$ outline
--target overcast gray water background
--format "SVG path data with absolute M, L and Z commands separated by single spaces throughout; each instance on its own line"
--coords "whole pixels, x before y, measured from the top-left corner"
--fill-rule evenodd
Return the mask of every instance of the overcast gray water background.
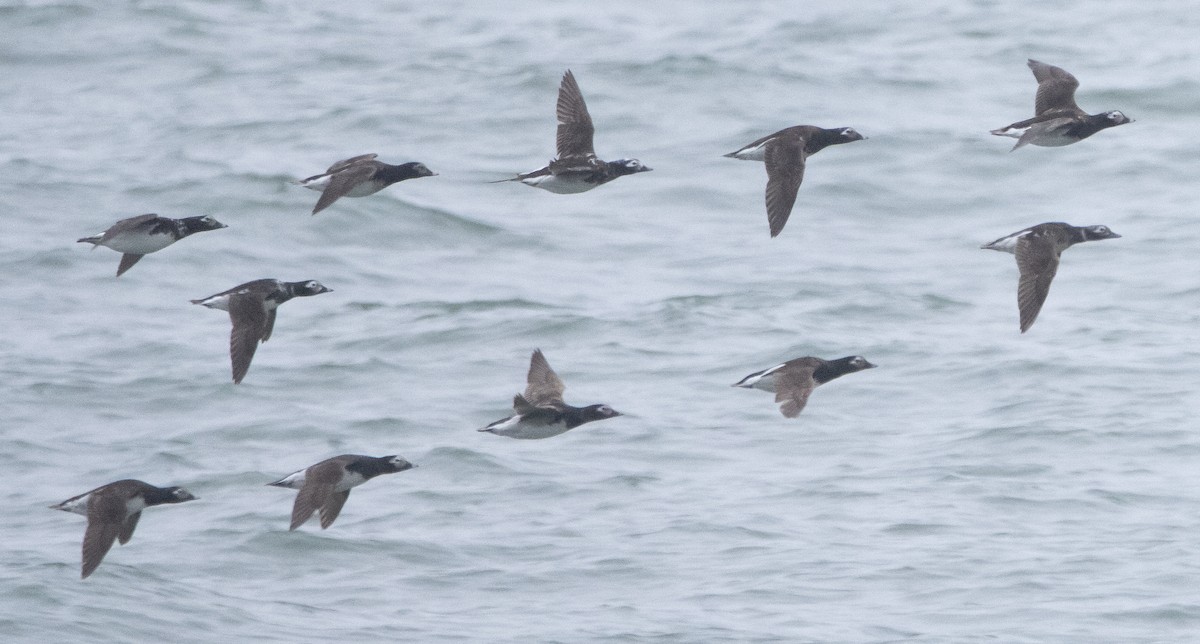
M 608 642 L 1182 642 L 1200 639 L 1200 489 L 1197 175 L 1200 171 L 1200 5 L 1194 2 L 487 3 L 483 2 L 346 2 L 323 5 L 274 0 L 255 2 L 0 2 L 0 291 L 0 511 L 0 640 L 7 642 L 217 641 Z M 555 94 L 564 69 L 574 70 L 592 113 L 601 158 L 636 157 L 654 169 L 575 196 L 487 182 L 539 167 L 553 155 Z M 91 579 L 78 580 L 83 519 L 44 506 L 127 476 L 190 489 L 201 501 L 147 510 L 131 543 L 113 549 Z M 1031 57 L 1064 67 L 1080 78 L 1079 103 L 1091 113 L 1120 108 L 1137 121 L 1069 147 L 1019 149 L 986 131 L 1032 115 Z M 797 123 L 854 127 L 870 138 L 813 156 L 788 228 L 769 240 L 763 204 L 764 166 L 720 156 L 764 134 Z M 1124 237 L 1067 250 L 1041 318 L 1025 336 L 1017 332 L 1015 261 L 978 245 L 1038 222 L 1105 223 Z M 566 381 L 568 403 L 605 402 L 630 414 L 541 441 L 516 441 L 473 431 L 506 414 L 537 346 Z M 357 487 L 335 526 L 286 531 L 294 493 L 263 484 L 334 454 L 402 454 L 420 467 Z M 335 292 L 287 303 L 242 386 L 229 383 L 228 316 L 187 302 L 259 277 L 320 280 Z M 856 355 L 880 365 L 818 389 L 800 419 L 783 419 L 769 394 L 728 387 L 745 374 L 800 355 Z M 211 214 L 228 225 L 153 254 L 116 280 L 117 253 L 73 242 L 125 216 Z M 440 173 L 308 215 L 318 195 L 288 183 L 367 151 L 393 163 L 418 159 Z

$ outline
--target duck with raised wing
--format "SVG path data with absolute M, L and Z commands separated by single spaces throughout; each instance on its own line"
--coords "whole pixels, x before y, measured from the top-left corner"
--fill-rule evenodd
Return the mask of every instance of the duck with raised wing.
M 1061 68 L 1034 60 L 1030 58 L 1027 62 L 1038 83 L 1035 101 L 1035 116 L 991 131 L 995 135 L 1019 138 L 1012 151 L 1029 144 L 1047 147 L 1056 147 L 1069 145 L 1087 138 L 1104 129 L 1132 122 L 1124 113 L 1115 110 L 1093 115 L 1089 115 L 1076 104 L 1074 94 L 1080 83 L 1075 77 Z
M 566 404 L 562 398 L 565 388 L 564 384 L 548 363 L 539 348 L 532 354 L 525 393 L 514 396 L 513 406 L 515 414 L 489 424 L 477 431 L 520 439 L 543 439 L 558 435 L 586 423 L 623 415 L 605 404 L 595 404 L 584 407 L 576 407 Z
M 594 126 L 580 89 L 571 71 L 567 69 L 561 81 L 556 108 L 558 122 L 556 140 L 557 157 L 544 167 L 512 178 L 491 182 L 497 183 L 517 181 L 558 194 L 568 194 L 585 192 L 620 177 L 652 170 L 636 159 L 620 159 L 606 162 L 597 158 L 593 145 Z

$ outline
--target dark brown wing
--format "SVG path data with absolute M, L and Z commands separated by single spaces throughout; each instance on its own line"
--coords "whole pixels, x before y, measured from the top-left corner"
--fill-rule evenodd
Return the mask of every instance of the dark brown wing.
M 816 386 L 812 376 L 815 369 L 814 365 L 801 365 L 789 364 L 775 373 L 776 390 L 775 402 L 782 403 L 780 410 L 783 415 L 788 418 L 796 418 L 805 406 L 809 397 Z
M 261 341 L 265 343 L 271 336 L 276 319 L 277 309 L 272 309 L 266 313 L 266 319 L 262 336 Z
M 126 500 L 118 495 L 104 494 L 94 495 L 88 501 L 88 522 L 82 546 L 82 569 L 81 578 L 86 578 L 94 572 L 110 549 L 121 530 L 126 511 Z
M 132 536 L 141 516 L 141 511 L 130 514 L 121 525 L 118 535 L 118 540 L 121 545 L 128 543 Z
M 554 422 L 559 419 L 561 413 L 554 403 L 543 406 L 536 406 L 532 404 L 521 395 L 519 394 L 514 397 L 513 405 L 515 413 L 522 417 L 522 422 L 540 425 L 549 424 Z M 557 404 L 562 405 L 561 401 L 557 401 Z
M 527 378 L 527 387 L 523 397 L 532 405 L 537 407 L 562 403 L 562 397 L 565 390 L 565 385 L 550 366 L 539 348 L 532 354 L 530 366 Z
M 540 174 L 567 175 L 589 175 L 603 171 L 605 164 L 594 156 L 570 156 L 553 159 L 546 167 L 547 172 Z M 530 173 L 530 176 L 537 176 L 537 173 Z
M 123 254 L 117 271 L 116 276 L 119 277 L 137 263 L 145 255 L 128 253 Z
M 305 483 L 298 493 L 293 508 L 291 522 L 289 530 L 295 530 L 312 516 L 314 512 L 324 507 L 335 492 L 335 486 L 341 479 L 344 473 L 344 466 L 341 461 L 335 458 L 327 460 L 309 467 L 305 474 Z
M 233 379 L 234 383 L 240 383 L 247 373 L 258 344 L 264 334 L 267 318 L 262 296 L 251 293 L 230 295 L 229 300 L 229 312 L 232 324 L 230 343 L 230 351 Z
M 350 490 L 346 490 L 341 492 L 334 492 L 329 495 L 325 504 L 320 507 L 320 522 L 322 530 L 328 528 L 336 519 L 349 496 Z
M 1061 68 L 1030 59 L 1027 63 L 1039 84 L 1035 100 L 1035 114 L 1040 115 L 1052 110 L 1068 110 L 1074 112 L 1081 112 L 1074 99 L 1074 94 L 1079 84 L 1078 80 L 1072 75 Z
M 594 156 L 593 139 L 594 127 L 579 87 L 571 71 L 567 70 L 563 77 L 559 91 L 556 110 L 558 123 L 556 139 L 556 151 L 559 158 L 571 156 Z
M 1046 299 L 1050 286 L 1058 268 L 1060 253 L 1051 237 L 1031 233 L 1018 240 L 1015 253 L 1020 275 L 1017 294 L 1020 319 L 1020 329 L 1023 334 L 1035 321 Z
M 764 157 L 768 178 L 765 196 L 767 213 L 771 236 L 775 237 L 781 232 L 789 217 L 804 175 L 806 156 L 804 149 L 805 140 L 794 136 L 772 138 L 765 146 Z
M 328 168 L 325 174 L 330 174 L 338 171 L 356 163 L 364 161 L 374 160 L 378 155 L 373 153 L 356 156 L 336 162 Z
M 377 171 L 377 166 L 369 163 L 360 163 L 346 168 L 331 175 L 328 185 L 326 186 L 312 212 L 313 216 L 329 206 L 363 182 L 371 179 Z
M 158 214 L 144 214 L 120 220 L 115 223 L 104 232 L 102 236 L 111 238 L 120 234 L 128 232 L 136 231 L 143 228 L 151 228 L 151 225 L 159 219 Z

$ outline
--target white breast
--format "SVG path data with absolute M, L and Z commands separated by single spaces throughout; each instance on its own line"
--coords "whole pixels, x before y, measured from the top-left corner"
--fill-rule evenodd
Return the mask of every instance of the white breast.
M 548 424 L 520 424 L 515 423 L 504 428 L 493 428 L 493 433 L 504 436 L 519 439 L 542 439 L 552 437 L 566 432 L 567 430 L 565 423 Z
M 553 175 L 544 175 L 541 176 L 522 179 L 521 182 L 527 185 L 540 188 L 558 194 L 573 194 L 585 192 L 597 187 L 597 184 L 590 183 L 577 179 L 565 179 L 561 177 Z
M 358 184 L 343 196 L 352 197 L 365 197 L 377 193 L 385 187 L 382 182 L 376 181 L 368 181 Z
M 141 495 L 129 499 L 126 503 L 126 516 L 142 511 L 147 506 L 144 499 Z
M 143 255 L 155 252 L 173 244 L 176 240 L 172 234 L 167 233 L 151 234 L 144 232 L 125 232 L 101 241 L 99 244 L 120 252 Z
M 342 481 L 335 487 L 336 491 L 341 492 L 349 490 L 352 488 L 365 483 L 367 479 L 355 472 L 347 471 L 343 477 Z

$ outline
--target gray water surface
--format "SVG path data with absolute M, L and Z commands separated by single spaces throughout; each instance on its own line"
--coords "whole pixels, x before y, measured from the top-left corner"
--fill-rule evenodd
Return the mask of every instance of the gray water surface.
M 596 3 L 350 2 L 322 5 L 269 0 L 234 2 L 7 2 L 0 5 L 0 290 L 0 467 L 1 471 L 0 639 L 9 642 L 217 641 L 608 642 L 1188 642 L 1200 629 L 1198 322 L 1200 10 L 1193 2 Z M 601 158 L 636 157 L 654 169 L 581 195 L 557 195 L 498 180 L 542 166 L 553 154 L 556 88 L 565 69 L 573 69 L 592 113 Z M 92 578 L 78 581 L 83 519 L 44 507 L 121 477 L 189 488 L 201 501 L 147 510 L 133 541 L 112 551 Z M 813 156 L 787 229 L 770 240 L 763 206 L 764 166 L 720 156 L 764 134 L 797 123 L 854 127 L 870 138 Z M 987 131 L 1032 115 L 1035 85 L 1026 58 L 1062 65 L 1081 80 L 1077 101 L 1091 113 L 1119 108 L 1137 121 L 1066 148 L 1021 148 Z M 1027 334 L 1018 333 L 1015 261 L 978 245 L 1045 220 L 1108 225 L 1124 237 L 1067 250 L 1042 315 Z M 339 453 L 401 454 L 421 467 L 358 487 L 334 527 L 286 531 L 294 493 L 263 484 Z M 286 304 L 242 385 L 229 383 L 228 316 L 187 302 L 260 277 L 320 280 L 335 292 Z M 515 441 L 473 431 L 505 415 L 539 346 L 567 384 L 568 403 L 604 402 L 628 414 L 543 441 Z M 783 419 L 769 394 L 728 387 L 746 374 L 794 357 L 859 355 L 880 366 L 819 388 L 798 420 Z M 116 280 L 117 253 L 73 242 L 143 212 L 214 216 L 229 225 L 153 254 Z M 318 195 L 288 183 L 367 151 L 393 163 L 419 159 L 438 173 L 308 215 Z

